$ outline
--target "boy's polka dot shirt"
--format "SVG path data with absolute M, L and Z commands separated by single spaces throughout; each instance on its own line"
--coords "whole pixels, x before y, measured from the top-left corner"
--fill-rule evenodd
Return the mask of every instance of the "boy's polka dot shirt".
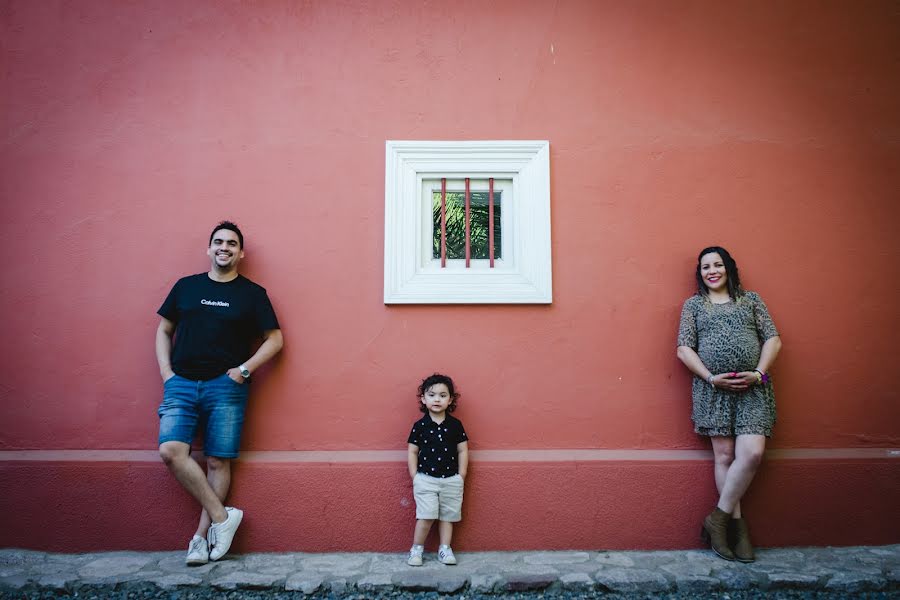
M 443 422 L 439 424 L 432 420 L 430 414 L 426 413 L 422 419 L 414 423 L 407 442 L 419 447 L 417 471 L 430 476 L 440 478 L 446 478 L 458 474 L 458 459 L 457 444 L 468 441 L 466 433 L 461 422 L 447 413 Z

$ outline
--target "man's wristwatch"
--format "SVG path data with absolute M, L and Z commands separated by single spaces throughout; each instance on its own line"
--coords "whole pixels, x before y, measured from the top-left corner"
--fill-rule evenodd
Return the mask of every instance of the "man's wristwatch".
M 238 367 L 242 377 L 245 379 L 249 378 L 251 373 L 244 363 L 242 364 Z

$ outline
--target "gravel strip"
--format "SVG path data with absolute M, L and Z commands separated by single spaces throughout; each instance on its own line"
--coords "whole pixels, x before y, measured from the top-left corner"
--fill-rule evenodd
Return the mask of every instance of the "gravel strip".
M 166 590 L 145 583 L 135 584 L 127 583 L 114 586 L 79 585 L 69 590 L 55 590 L 35 587 L 30 585 L 17 590 L 0 590 L 0 598 L 22 600 L 264 600 L 482 600 L 571 600 L 589 598 L 598 598 L 606 600 L 699 600 L 703 599 L 722 600 L 842 600 L 848 598 L 867 600 L 900 600 L 900 590 L 848 594 L 839 592 L 792 590 L 767 591 L 761 590 L 693 593 L 687 592 L 613 594 L 609 593 L 584 591 L 545 593 L 534 592 L 495 594 L 465 593 L 444 595 L 436 592 L 424 592 L 414 593 L 397 591 L 337 594 L 320 592 L 308 595 L 301 592 L 290 592 L 271 590 L 247 590 L 223 591 L 206 586 Z

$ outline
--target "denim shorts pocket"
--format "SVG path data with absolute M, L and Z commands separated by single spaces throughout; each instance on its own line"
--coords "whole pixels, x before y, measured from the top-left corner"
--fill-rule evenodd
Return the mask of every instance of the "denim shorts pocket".
M 233 384 L 237 386 L 243 388 L 247 383 L 246 379 L 244 382 L 238 382 L 233 379 L 226 373 L 223 376 L 229 381 Z

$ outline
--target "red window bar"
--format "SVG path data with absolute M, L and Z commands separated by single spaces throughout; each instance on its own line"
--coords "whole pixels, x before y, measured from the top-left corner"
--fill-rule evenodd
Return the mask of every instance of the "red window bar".
M 471 253 L 471 236 L 470 232 L 471 206 L 470 178 L 465 178 L 465 267 L 470 269 Z M 447 257 L 446 239 L 446 178 L 441 178 L 441 267 L 445 269 Z M 493 189 L 494 179 L 489 177 L 489 209 L 488 213 L 489 241 L 489 267 L 494 268 L 494 193 Z
M 489 238 L 489 264 L 490 268 L 494 268 L 494 194 L 493 189 L 494 179 L 489 177 L 489 205 L 488 216 Z
M 441 267 L 446 268 L 446 178 L 442 178 L 441 183 Z
M 465 264 L 466 268 L 470 268 L 470 180 L 467 176 L 465 179 Z

